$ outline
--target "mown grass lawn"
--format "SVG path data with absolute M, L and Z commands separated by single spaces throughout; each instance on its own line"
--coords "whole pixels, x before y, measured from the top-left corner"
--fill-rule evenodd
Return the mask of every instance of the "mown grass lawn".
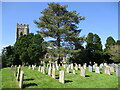
M 72 73 L 65 73 L 65 84 L 60 83 L 59 80 L 59 71 L 57 71 L 56 75 L 56 79 L 52 78 L 52 77 L 47 75 L 47 74 L 45 75 L 40 72 L 38 72 L 38 68 L 34 69 L 36 70 L 28 69 L 28 67 L 22 67 L 22 69 L 24 72 L 24 80 L 23 84 L 24 83 L 23 87 L 24 89 L 27 88 L 118 88 L 118 78 L 115 74 L 115 72 L 110 74 L 113 74 L 111 75 L 102 74 L 103 73 L 101 69 L 101 74 L 96 74 L 98 73 L 92 72 L 88 72 L 88 69 L 87 72 L 86 71 L 87 75 L 88 76 L 84 77 L 80 76 L 80 70 L 77 71 L 75 76 L 72 72 L 72 70 L 69 71 Z M 2 70 L 2 83 L 3 87 L 1 88 L 18 88 L 17 81 L 16 81 L 12 71 L 11 72 L 10 68 L 5 68 L 3 69 Z M 66 70 L 63 68 L 61 68 L 61 70 Z

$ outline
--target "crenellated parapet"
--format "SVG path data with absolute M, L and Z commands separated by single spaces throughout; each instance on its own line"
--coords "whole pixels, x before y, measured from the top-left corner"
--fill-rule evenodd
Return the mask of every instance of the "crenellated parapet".
M 17 22 L 17 25 L 16 30 L 17 28 L 16 32 L 17 30 L 16 34 L 16 38 L 17 40 L 20 36 L 29 34 L 29 25 L 27 24 L 18 24 Z

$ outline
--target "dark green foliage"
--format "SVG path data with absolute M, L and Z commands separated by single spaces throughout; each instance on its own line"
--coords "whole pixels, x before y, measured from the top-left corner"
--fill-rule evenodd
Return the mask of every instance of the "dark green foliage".
M 22 64 L 39 64 L 40 60 L 40 58 L 42 58 L 45 52 L 45 48 L 43 46 L 42 48 L 43 39 L 39 34 L 35 34 L 35 35 L 32 33 L 30 33 L 30 34 L 22 36 L 17 40 L 14 46 L 15 50 L 15 54 L 16 52 L 19 56 L 20 61 L 21 59 Z
M 120 40 L 117 40 L 116 45 L 120 45 Z
M 105 43 L 106 48 L 110 48 L 110 46 L 115 45 L 115 39 L 114 41 L 113 37 L 109 36 L 106 40 L 106 45 Z
M 2 65 L 3 67 L 8 66 L 9 66 L 14 63 L 14 62 L 16 58 L 15 57 L 14 50 L 13 46 L 9 46 L 5 47 L 2 51 L 2 57 L 1 55 L 2 59 Z

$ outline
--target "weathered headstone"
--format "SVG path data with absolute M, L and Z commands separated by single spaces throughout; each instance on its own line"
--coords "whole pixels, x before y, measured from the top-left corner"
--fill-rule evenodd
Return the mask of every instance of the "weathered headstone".
M 66 72 L 69 73 L 69 67 L 67 67 Z
M 52 78 L 56 78 L 56 71 L 54 67 L 52 70 Z
M 65 81 L 65 75 L 64 70 L 61 70 L 59 76 L 59 82 L 63 83 L 64 85 Z
M 85 65 L 84 63 L 83 68 L 86 69 L 86 64 Z
M 114 67 L 112 66 L 110 66 L 110 72 L 114 72 Z
M 50 66 L 48 70 L 48 75 L 51 76 L 51 75 L 52 70 Z
M 100 68 L 98 67 L 95 68 L 95 73 L 100 73 Z
M 19 81 L 20 75 L 20 69 L 22 68 L 18 67 L 17 74 L 17 78 L 16 76 L 17 81 Z
M 80 76 L 81 76 L 85 77 L 86 73 L 86 68 L 85 70 L 82 66 L 81 69 L 81 71 Z
M 79 70 L 81 68 L 81 64 L 78 64 Z
M 104 67 L 104 73 L 110 75 L 110 68 L 107 66 L 108 67 Z
M 23 88 L 23 85 L 24 73 L 25 72 L 21 71 L 20 76 L 19 87 L 22 88 Z
M 92 68 L 93 70 L 92 66 L 89 65 L 88 67 L 88 71 L 91 72 L 93 71 Z
M 28 69 L 31 69 L 31 65 L 29 65 Z

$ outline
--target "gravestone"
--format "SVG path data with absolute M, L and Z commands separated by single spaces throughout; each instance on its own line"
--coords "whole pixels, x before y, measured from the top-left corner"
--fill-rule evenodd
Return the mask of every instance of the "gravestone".
M 81 68 L 81 64 L 78 64 L 79 70 Z
M 104 67 L 104 73 L 110 75 L 110 68 L 107 66 L 108 67 Z
M 98 67 L 95 68 L 95 73 L 100 73 L 100 68 Z
M 20 72 L 21 68 L 19 66 L 17 72 L 17 77 L 16 78 L 18 82 L 20 77 Z
M 94 64 L 93 67 L 94 70 L 96 68 Z
M 71 65 L 71 69 L 73 70 L 73 62 Z
M 28 69 L 31 69 L 31 66 L 29 65 Z
M 48 70 L 48 75 L 51 76 L 51 75 L 52 70 L 50 66 Z
M 40 70 L 41 66 L 39 66 L 38 69 L 39 73 L 41 69 Z
M 76 63 L 75 68 L 75 70 L 78 70 L 78 65 Z
M 88 71 L 91 72 L 93 71 L 92 68 L 93 67 L 89 65 L 88 67 Z
M 110 72 L 114 72 L 114 67 L 112 66 L 110 66 Z
M 24 73 L 25 72 L 21 71 L 20 76 L 19 87 L 22 88 L 23 88 L 23 85 Z
M 67 67 L 66 72 L 69 73 L 69 67 Z
M 45 74 L 46 72 L 45 71 L 45 67 L 43 65 L 42 69 L 42 73 Z
M 52 78 L 56 78 L 56 71 L 54 67 L 52 70 Z
M 116 76 L 120 76 L 120 65 L 116 65 Z
M 80 76 L 81 76 L 85 77 L 86 73 L 86 68 L 85 70 L 82 66 L 81 69 L 81 71 Z
M 86 69 L 86 64 L 85 65 L 84 63 L 83 68 Z
M 15 76 L 16 78 L 17 72 L 17 65 L 15 65 L 14 77 Z
M 56 66 L 56 69 L 59 70 L 59 66 Z
M 73 70 L 73 74 L 76 74 L 76 72 L 77 71 Z
M 61 70 L 59 76 L 59 82 L 63 83 L 64 85 L 65 81 L 65 75 L 64 70 Z

